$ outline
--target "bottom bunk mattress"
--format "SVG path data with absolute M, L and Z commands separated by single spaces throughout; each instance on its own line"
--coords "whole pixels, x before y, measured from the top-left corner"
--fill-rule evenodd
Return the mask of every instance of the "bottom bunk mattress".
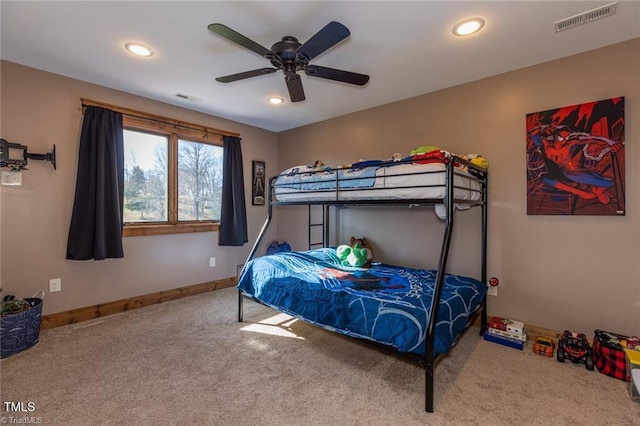
M 324 248 L 302 252 L 287 252 L 256 258 L 247 263 L 238 281 L 238 288 L 245 294 L 268 306 L 321 327 L 347 335 L 371 340 L 394 347 L 401 352 L 424 354 L 426 334 L 436 281 L 437 270 L 420 270 L 384 264 L 374 264 L 369 268 L 342 266 L 334 248 Z M 468 277 L 446 274 L 443 286 L 436 327 L 434 345 L 434 354 L 445 353 L 454 343 L 457 336 L 465 327 L 469 318 L 477 309 L 484 299 L 486 287 L 481 281 Z

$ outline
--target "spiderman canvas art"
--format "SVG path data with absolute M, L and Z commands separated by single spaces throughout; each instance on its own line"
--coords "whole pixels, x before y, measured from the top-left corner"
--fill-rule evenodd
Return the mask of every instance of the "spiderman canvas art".
M 527 214 L 534 215 L 625 215 L 624 179 L 625 175 L 624 148 L 624 97 L 609 99 L 527 114 L 526 120 L 527 184 Z

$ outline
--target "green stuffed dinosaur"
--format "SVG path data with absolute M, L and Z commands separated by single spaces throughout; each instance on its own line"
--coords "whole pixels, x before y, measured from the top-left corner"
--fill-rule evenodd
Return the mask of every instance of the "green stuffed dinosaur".
M 352 247 L 345 245 L 341 245 L 337 247 L 336 252 L 340 261 L 340 263 L 344 266 L 363 267 L 367 262 L 367 252 L 366 248 L 361 248 L 358 242 Z

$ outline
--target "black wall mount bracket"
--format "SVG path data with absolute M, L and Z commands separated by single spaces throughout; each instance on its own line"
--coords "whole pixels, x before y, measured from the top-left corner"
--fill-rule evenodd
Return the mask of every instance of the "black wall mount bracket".
M 48 161 L 52 163 L 54 170 L 56 170 L 56 148 L 54 144 L 51 152 L 43 154 L 33 153 L 28 153 L 28 149 L 26 145 L 22 145 L 17 143 L 13 143 L 9 142 L 4 139 L 0 139 L 0 167 L 9 167 L 13 170 L 27 170 L 28 159 Z

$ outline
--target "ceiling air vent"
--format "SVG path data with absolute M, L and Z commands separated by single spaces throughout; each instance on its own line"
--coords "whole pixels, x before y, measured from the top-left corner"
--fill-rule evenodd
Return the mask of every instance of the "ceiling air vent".
M 201 102 L 204 101 L 200 98 L 195 97 L 180 93 L 176 93 L 175 96 L 181 99 L 196 102 Z
M 560 32 L 566 30 L 604 18 L 615 14 L 617 2 L 614 2 L 607 5 L 567 18 L 554 22 L 555 32 Z

